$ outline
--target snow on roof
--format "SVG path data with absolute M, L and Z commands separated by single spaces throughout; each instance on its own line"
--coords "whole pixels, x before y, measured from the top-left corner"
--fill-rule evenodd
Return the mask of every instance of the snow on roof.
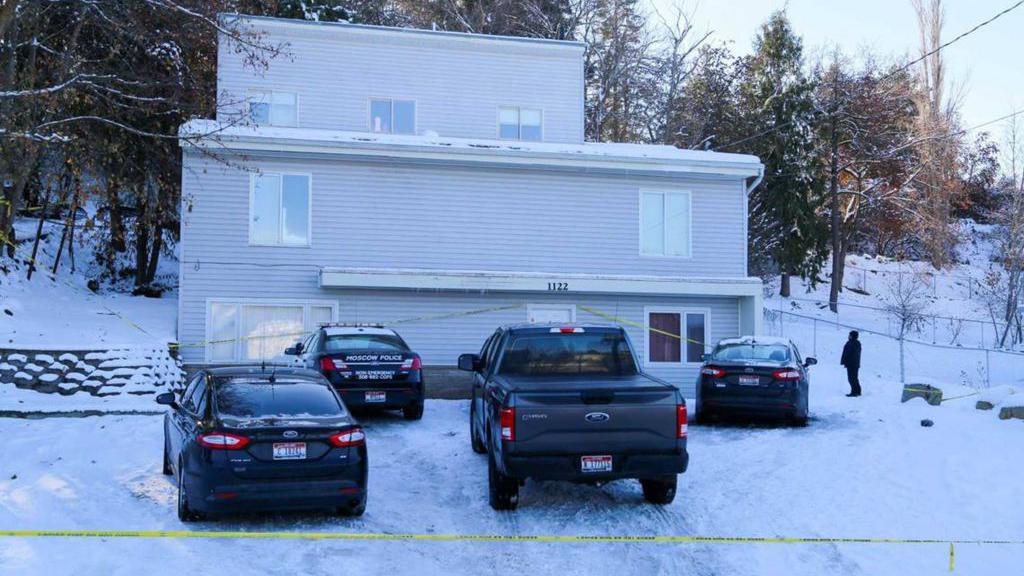
M 392 329 L 380 327 L 346 326 L 329 326 L 324 328 L 324 333 L 328 336 L 341 336 L 362 334 L 379 335 L 394 335 L 395 333 Z
M 791 345 L 791 341 L 787 338 L 774 336 L 756 335 L 754 336 L 746 336 L 735 338 L 728 338 L 720 340 L 718 345 L 776 345 L 787 346 Z
M 183 124 L 179 131 L 185 145 L 193 145 L 251 149 L 259 145 L 264 150 L 270 144 L 282 149 L 288 147 L 319 148 L 360 148 L 433 153 L 442 152 L 495 156 L 510 156 L 578 160 L 624 161 L 641 162 L 652 165 L 699 165 L 711 168 L 731 168 L 750 176 L 760 174 L 761 166 L 758 157 L 750 155 L 680 149 L 672 146 L 624 143 L 581 143 L 535 142 L 445 137 L 431 131 L 416 135 L 381 134 L 377 133 L 223 123 L 214 120 L 194 119 Z

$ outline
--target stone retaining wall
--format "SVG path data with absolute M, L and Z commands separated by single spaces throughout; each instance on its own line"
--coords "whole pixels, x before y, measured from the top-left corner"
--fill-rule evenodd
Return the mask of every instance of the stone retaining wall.
M 0 349 L 0 384 L 12 384 L 21 389 L 29 389 L 44 393 L 65 395 L 84 394 L 95 396 L 107 396 L 125 393 L 139 395 L 150 394 L 179 385 L 184 376 L 180 363 L 166 348 L 141 347 L 104 350 L 53 351 Z

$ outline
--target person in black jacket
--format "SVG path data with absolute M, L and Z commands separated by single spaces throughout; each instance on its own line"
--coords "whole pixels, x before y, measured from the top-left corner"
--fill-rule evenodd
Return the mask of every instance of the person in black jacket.
M 847 370 L 848 381 L 852 391 L 846 396 L 851 397 L 858 397 L 862 394 L 858 375 L 861 357 L 861 344 L 859 341 L 859 333 L 855 330 L 850 332 L 848 341 L 844 346 L 841 359 L 841 363 Z

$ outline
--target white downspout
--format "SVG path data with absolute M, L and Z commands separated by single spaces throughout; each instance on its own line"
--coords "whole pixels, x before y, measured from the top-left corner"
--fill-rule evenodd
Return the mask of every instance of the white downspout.
M 745 186 L 744 204 L 744 229 L 746 234 L 743 245 L 744 249 L 744 265 L 746 269 L 749 265 L 749 195 L 764 180 L 764 167 L 762 164 L 758 170 L 758 174 L 750 184 Z M 763 298 L 760 292 L 751 299 L 749 309 L 752 316 L 748 325 L 752 328 L 752 335 L 757 335 L 762 334 L 763 314 Z M 741 318 L 741 328 L 743 323 Z

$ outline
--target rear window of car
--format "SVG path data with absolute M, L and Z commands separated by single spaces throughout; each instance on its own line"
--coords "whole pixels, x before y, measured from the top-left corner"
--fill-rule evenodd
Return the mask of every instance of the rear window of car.
M 344 415 L 344 409 L 328 385 L 310 382 L 275 382 L 261 381 L 228 380 L 219 382 L 215 394 L 217 411 L 221 416 L 236 419 L 293 418 L 302 417 L 333 417 Z
M 407 351 L 407 346 L 397 335 L 377 334 L 354 334 L 350 335 L 328 335 L 323 346 L 326 352 L 352 351 L 379 351 L 384 352 Z
M 716 348 L 712 355 L 712 361 L 757 361 L 788 362 L 792 356 L 789 347 L 781 344 L 730 344 Z
M 603 375 L 632 375 L 638 372 L 627 341 L 621 333 L 598 332 L 578 334 L 552 334 L 520 335 L 514 339 L 504 354 L 498 372 L 507 375 L 527 375 L 531 376 L 584 374 Z

